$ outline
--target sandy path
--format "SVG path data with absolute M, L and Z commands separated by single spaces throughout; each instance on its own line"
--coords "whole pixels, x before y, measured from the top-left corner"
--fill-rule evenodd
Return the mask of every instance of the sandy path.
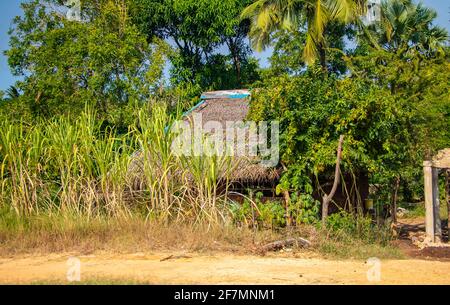
M 193 258 L 187 258 L 159 261 L 168 254 L 161 253 L 148 255 L 144 254 L 126 255 L 121 256 L 101 254 L 86 256 L 79 256 L 81 264 L 81 281 L 100 280 L 113 280 L 149 283 L 154 284 L 371 284 L 367 279 L 367 272 L 370 267 L 364 261 L 336 261 L 313 258 L 305 259 L 274 257 L 235 256 L 227 254 L 217 254 L 209 256 L 201 255 L 189 255 Z M 67 283 L 67 260 L 70 255 L 50 255 L 47 256 L 0 258 L 0 284 L 16 283 L 20 284 L 46 282 Z M 381 262 L 381 284 L 450 284 L 450 262 L 444 262 L 417 260 L 389 260 Z

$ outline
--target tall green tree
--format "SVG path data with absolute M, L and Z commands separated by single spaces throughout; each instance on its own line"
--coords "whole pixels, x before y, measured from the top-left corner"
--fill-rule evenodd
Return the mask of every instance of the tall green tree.
M 258 87 L 262 88 L 252 99 L 251 118 L 255 120 L 279 120 L 281 129 L 281 159 L 287 169 L 279 187 L 284 190 L 295 189 L 308 192 L 331 176 L 335 165 L 336 144 L 341 134 L 346 135 L 342 168 L 343 173 L 349 174 L 356 173 L 369 174 L 371 183 L 381 185 L 383 202 L 388 202 L 400 185 L 404 189 L 420 195 L 423 189 L 422 166 L 423 159 L 431 157 L 437 150 L 450 146 L 450 133 L 449 54 L 443 33 L 432 25 L 435 17 L 430 10 L 420 5 L 410 4 L 406 14 L 408 22 L 392 22 L 394 34 L 382 28 L 387 14 L 383 12 L 381 21 L 366 29 L 372 40 L 360 39 L 355 52 L 349 51 L 343 57 L 350 72 L 340 75 L 336 73 L 323 74 L 314 67 L 306 67 L 300 56 L 304 56 L 303 47 L 306 43 L 306 30 L 279 30 L 279 25 L 272 28 L 275 51 L 272 70 Z M 326 31 L 337 29 L 335 20 L 327 23 Z M 335 37 L 327 33 L 323 36 L 329 41 L 336 42 Z M 355 30 L 365 30 L 355 19 Z M 382 9 L 394 3 L 384 3 Z M 271 37 L 267 36 L 267 43 L 272 43 Z
M 436 12 L 420 3 L 416 5 L 412 0 L 391 0 L 382 2 L 381 11 L 381 20 L 375 23 L 369 27 L 372 34 L 377 40 L 380 47 L 390 52 L 398 53 L 400 55 L 416 50 L 423 56 L 432 56 L 438 52 L 443 54 L 443 46 L 449 39 L 447 31 L 443 28 L 433 25 L 433 22 L 437 16 Z
M 279 75 L 285 73 L 292 75 L 298 75 L 303 73 L 307 67 L 306 62 L 302 60 L 306 42 L 306 33 L 299 31 L 280 30 L 274 33 L 272 46 L 273 50 L 270 60 L 271 65 L 267 72 L 272 75 Z M 347 65 L 344 60 L 346 41 L 345 37 L 348 38 L 355 36 L 355 31 L 352 27 L 346 26 L 341 23 L 334 22 L 327 27 L 326 35 L 329 41 L 327 55 L 327 68 L 330 73 L 342 75 L 347 72 Z
M 270 35 L 277 30 L 284 29 L 295 31 L 305 29 L 306 37 L 305 46 L 303 52 L 303 59 L 307 64 L 311 64 L 319 59 L 322 67 L 326 68 L 326 51 L 328 43 L 326 35 L 327 26 L 333 21 L 340 22 L 347 24 L 357 20 L 365 11 L 365 0 L 257 0 L 243 11 L 242 18 L 248 18 L 252 21 L 252 26 L 250 34 L 253 44 L 256 49 L 261 50 L 270 43 Z
M 239 15 L 243 8 L 248 4 L 250 0 L 135 0 L 132 9 L 132 14 L 134 22 L 139 25 L 142 32 L 147 34 L 150 40 L 154 34 L 163 39 L 167 39 L 176 48 L 177 52 L 172 58 L 172 79 L 174 83 L 187 82 L 193 82 L 199 84 L 202 88 L 209 87 L 220 89 L 224 87 L 239 87 L 247 84 L 253 80 L 247 78 L 249 72 L 254 75 L 250 70 L 254 68 L 255 62 L 250 58 L 251 52 L 245 41 L 249 30 L 249 22 L 240 20 Z M 229 80 L 225 84 L 223 80 Z
M 146 39 L 132 23 L 127 13 L 128 5 L 125 0 L 85 0 L 81 2 L 81 20 L 69 20 L 66 15 L 67 7 L 63 7 L 63 1 L 51 0 L 33 0 L 22 3 L 23 15 L 15 18 L 10 33 L 10 48 L 6 53 L 11 68 L 14 74 L 24 79 L 16 84 L 23 93 L 19 100 L 29 107 L 34 116 L 47 117 L 64 113 L 79 113 L 86 103 L 96 108 L 101 116 L 119 120 L 125 108 L 135 101 L 146 99 L 151 88 L 148 79 L 148 74 L 152 51 Z
M 370 25 L 364 33 L 364 38 L 360 42 L 354 55 L 349 57 L 348 64 L 354 77 L 367 79 L 385 89 L 393 98 L 396 102 L 400 101 L 412 109 L 413 117 L 409 128 L 413 137 L 410 144 L 414 143 L 400 169 L 394 165 L 386 168 L 391 171 L 385 171 L 383 175 L 378 175 L 378 183 L 384 182 L 398 188 L 400 181 L 406 200 L 412 200 L 413 194 L 421 194 L 423 189 L 421 163 L 424 159 L 432 157 L 437 151 L 450 145 L 450 95 L 448 89 L 449 52 L 445 45 L 448 40 L 448 33 L 443 29 L 433 25 L 436 16 L 436 12 L 420 3 L 416 4 L 409 0 L 392 0 L 382 2 L 381 11 L 381 20 Z

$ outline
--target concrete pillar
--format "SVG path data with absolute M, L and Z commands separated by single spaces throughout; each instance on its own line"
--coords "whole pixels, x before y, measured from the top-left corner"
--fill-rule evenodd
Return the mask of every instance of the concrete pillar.
M 426 230 L 426 237 L 428 242 L 434 242 L 435 229 L 434 220 L 433 196 L 433 170 L 431 161 L 426 161 L 423 163 L 424 171 L 424 192 L 425 202 L 426 216 L 425 220 Z
M 442 231 L 440 215 L 440 209 L 439 188 L 439 170 L 440 169 L 432 167 L 433 179 L 433 207 L 434 229 L 434 241 L 439 244 L 442 240 Z
M 427 241 L 435 243 L 441 242 L 442 236 L 440 215 L 439 192 L 439 184 L 438 178 L 439 170 L 433 167 L 432 161 L 425 161 L 423 165 L 424 167 L 424 188 L 426 215 L 426 231 Z

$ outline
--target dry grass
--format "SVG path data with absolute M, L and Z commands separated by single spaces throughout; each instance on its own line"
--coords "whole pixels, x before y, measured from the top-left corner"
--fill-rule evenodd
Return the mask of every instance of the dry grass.
M 123 254 L 143 252 L 148 253 L 159 251 L 169 252 L 212 253 L 225 252 L 237 254 L 264 255 L 261 249 L 267 243 L 292 237 L 301 237 L 309 239 L 313 246 L 309 249 L 294 248 L 292 254 L 300 253 L 304 256 L 319 256 L 328 258 L 357 259 L 375 256 L 381 258 L 403 258 L 399 249 L 393 246 L 365 242 L 356 238 L 341 238 L 313 226 L 301 226 L 296 228 L 275 230 L 255 230 L 245 227 L 240 228 L 232 225 L 206 225 L 187 223 L 165 223 L 136 216 L 132 218 L 114 218 L 98 217 L 90 220 L 82 216 L 31 216 L 25 220 L 12 213 L 1 212 L 0 217 L 0 256 L 5 256 L 29 254 L 78 253 L 85 255 L 97 252 Z
M 233 226 L 217 226 L 174 223 L 168 224 L 155 221 L 146 221 L 142 218 L 120 219 L 111 219 L 99 218 L 88 220 L 84 217 L 75 216 L 71 218 L 62 217 L 35 216 L 24 222 L 11 218 L 7 219 L 3 216 L 0 220 L 0 256 L 19 254 L 40 254 L 66 252 L 76 252 L 86 254 L 102 251 L 121 253 L 150 252 L 160 250 L 188 251 L 192 252 L 219 251 L 242 253 L 256 253 L 259 245 L 281 238 L 281 234 L 270 231 L 255 231 L 245 228 L 237 228 Z

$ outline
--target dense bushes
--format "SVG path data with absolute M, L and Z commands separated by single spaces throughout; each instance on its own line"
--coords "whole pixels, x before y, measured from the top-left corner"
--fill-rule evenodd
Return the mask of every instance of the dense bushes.
M 342 240 L 350 241 L 353 239 L 357 239 L 367 243 L 374 243 L 386 246 L 392 239 L 392 233 L 389 227 L 383 225 L 381 226 L 377 226 L 370 217 L 367 217 L 360 215 L 356 217 L 348 212 L 343 211 L 332 215 L 327 219 L 327 228 Z
M 278 188 L 279 192 L 286 190 L 297 190 L 310 195 L 316 189 L 320 192 L 319 182 L 330 177 L 335 165 L 336 146 L 340 135 L 345 135 L 342 163 L 342 177 L 357 177 L 361 173 L 368 174 L 372 184 L 378 185 L 378 198 L 388 204 L 397 179 L 401 180 L 401 186 L 405 194 L 410 190 L 415 193 L 408 198 L 421 196 L 421 168 L 423 160 L 438 150 L 449 145 L 448 107 L 450 103 L 447 90 L 442 86 L 442 82 L 433 83 L 427 78 L 431 75 L 438 79 L 446 77 L 441 65 L 437 64 L 441 59 L 421 63 L 420 70 L 426 74 L 419 76 L 415 73 L 410 76 L 409 80 L 394 92 L 382 76 L 392 69 L 398 69 L 400 65 L 406 75 L 410 68 L 406 62 L 394 60 L 388 61 L 382 66 L 365 66 L 367 72 L 376 69 L 378 73 L 369 77 L 356 72 L 350 77 L 343 78 L 312 68 L 297 76 L 285 75 L 267 77 L 255 92 L 251 105 L 251 119 L 258 121 L 263 120 L 280 120 L 281 136 L 281 161 L 288 170 L 284 175 Z M 424 85 L 427 89 L 419 90 Z M 358 58 L 354 64 L 360 63 Z

